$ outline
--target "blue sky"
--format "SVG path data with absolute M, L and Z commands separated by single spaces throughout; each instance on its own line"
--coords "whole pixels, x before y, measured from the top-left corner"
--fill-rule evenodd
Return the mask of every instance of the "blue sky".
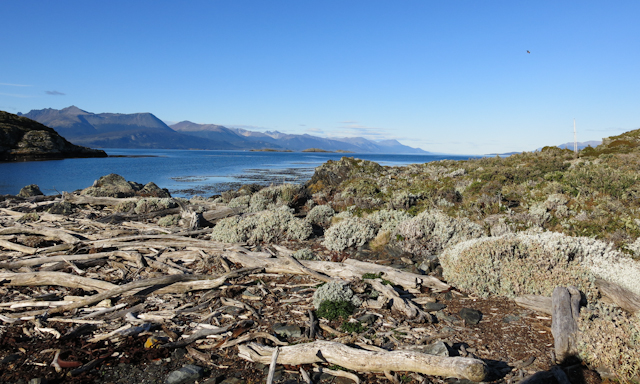
M 0 33 L 3 53 L 0 57 L 0 109 L 13 113 L 45 108 L 61 108 L 74 105 L 91 112 L 151 112 L 164 121 L 189 121 L 324 136 L 361 136 L 373 139 L 395 138 L 404 144 L 435 152 L 475 154 L 528 150 L 573 141 L 573 117 L 578 127 L 578 141 L 595 140 L 640 127 L 640 1 L 380 1 L 374 0 L 304 1 L 63 1 L 2 1 L 3 24 Z

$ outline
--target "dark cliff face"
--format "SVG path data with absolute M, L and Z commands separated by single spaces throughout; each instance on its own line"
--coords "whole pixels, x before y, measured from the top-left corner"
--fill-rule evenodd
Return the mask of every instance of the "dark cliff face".
M 81 157 L 108 157 L 104 151 L 74 145 L 58 134 L 55 130 L 30 119 L 5 112 L 0 110 L 0 161 L 21 161 L 68 158 Z

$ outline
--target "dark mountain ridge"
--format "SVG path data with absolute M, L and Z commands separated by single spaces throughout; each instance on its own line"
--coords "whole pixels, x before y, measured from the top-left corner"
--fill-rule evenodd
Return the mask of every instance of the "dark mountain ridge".
M 238 128 L 229 128 L 214 124 L 198 124 L 188 121 L 184 121 L 168 126 L 151 113 L 120 114 L 114 113 L 103 113 L 97 114 L 85 111 L 75 106 L 71 106 L 60 110 L 53 109 L 33 110 L 23 115 L 53 128 L 70 141 L 77 144 L 103 148 L 149 148 L 234 150 L 243 149 L 272 149 L 301 151 L 310 148 L 318 148 L 330 151 L 340 150 L 361 153 L 424 154 L 430 153 L 421 149 L 408 147 L 394 140 L 387 140 L 376 142 L 361 137 L 345 138 L 325 138 L 304 134 L 287 134 L 276 131 L 261 133 Z

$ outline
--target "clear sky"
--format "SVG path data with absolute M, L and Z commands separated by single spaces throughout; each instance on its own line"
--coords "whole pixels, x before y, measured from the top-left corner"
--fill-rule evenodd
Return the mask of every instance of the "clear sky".
M 640 127 L 640 1 L 467 1 L 393 0 L 197 1 L 19 1 L 1 0 L 0 109 L 13 113 L 45 108 L 62 108 L 72 105 L 91 112 L 151 112 L 164 121 L 189 121 L 320 136 L 361 136 L 373 139 L 395 138 L 401 143 L 435 152 L 471 154 L 534 150 L 542 146 L 573 141 L 573 117 L 577 123 L 579 141 L 596 140 Z

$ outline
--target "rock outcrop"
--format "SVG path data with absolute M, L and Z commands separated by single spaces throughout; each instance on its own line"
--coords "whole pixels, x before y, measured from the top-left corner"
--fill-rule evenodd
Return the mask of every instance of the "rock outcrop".
M 5 112 L 0 110 L 0 161 L 22 161 L 69 158 L 88 157 L 108 157 L 104 151 L 74 145 L 58 134 L 55 130 L 30 119 Z
M 82 190 L 81 194 L 97 197 L 109 197 L 124 198 L 137 196 L 148 197 L 166 198 L 171 197 L 168 190 L 159 188 L 155 183 L 150 182 L 145 185 L 130 181 L 119 175 L 115 174 L 111 174 L 103 176 L 96 180 L 92 186 Z

